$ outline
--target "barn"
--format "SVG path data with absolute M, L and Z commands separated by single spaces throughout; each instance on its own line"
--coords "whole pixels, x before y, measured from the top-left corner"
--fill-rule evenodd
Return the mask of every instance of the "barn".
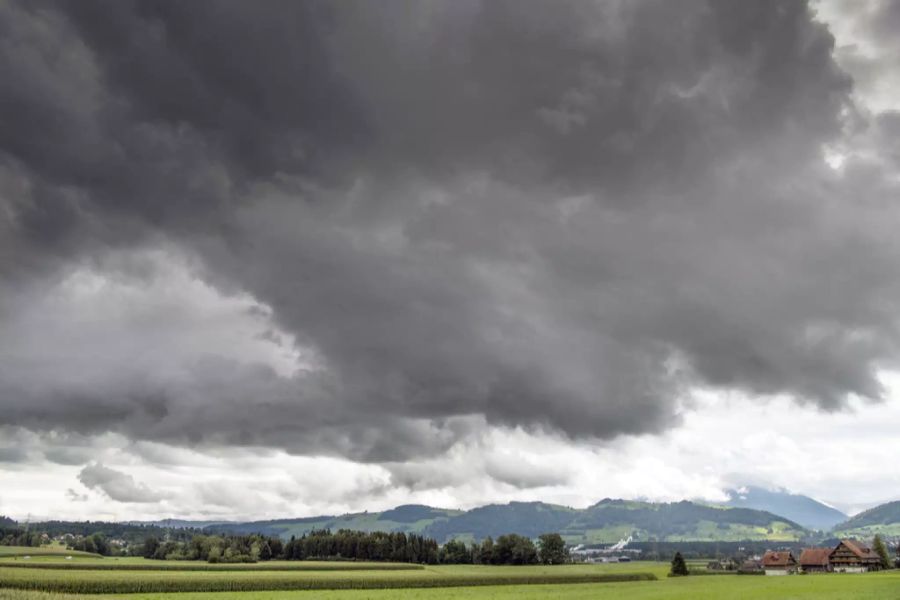
M 830 560 L 831 548 L 806 548 L 801 552 L 799 563 L 801 570 L 805 573 L 830 572 L 832 570 Z
M 829 559 L 834 571 L 845 573 L 859 573 L 881 569 L 881 560 L 878 554 L 866 545 L 854 540 L 842 540 L 830 554 Z
M 790 551 L 767 551 L 764 555 L 762 561 L 764 570 L 766 575 L 786 575 L 795 573 L 797 570 L 797 561 Z

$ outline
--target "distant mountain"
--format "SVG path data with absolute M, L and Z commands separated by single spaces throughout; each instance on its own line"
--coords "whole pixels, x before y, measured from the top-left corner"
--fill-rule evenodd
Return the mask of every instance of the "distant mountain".
M 606 499 L 581 511 L 562 533 L 571 541 L 587 543 L 617 541 L 630 535 L 637 541 L 718 541 L 767 540 L 791 541 L 801 539 L 807 533 L 802 526 L 783 517 L 768 512 L 753 509 L 713 507 L 687 501 L 671 503 L 655 503 Z
M 809 529 L 826 531 L 847 519 L 847 515 L 838 510 L 807 496 L 791 493 L 785 490 L 769 490 L 758 487 L 746 487 L 735 490 L 728 490 L 730 499 L 724 506 L 762 510 L 785 517 Z
M 129 521 L 128 524 L 139 525 L 152 525 L 165 528 L 184 529 L 200 529 L 211 526 L 231 523 L 229 521 L 201 520 L 165 519 L 164 520 L 146 521 Z
M 461 514 L 462 511 L 435 508 L 422 505 L 403 505 L 387 511 L 355 513 L 338 516 L 324 516 L 239 523 L 229 523 L 207 527 L 206 530 L 227 533 L 260 533 L 279 536 L 288 540 L 292 535 L 299 536 L 314 530 L 329 529 L 335 531 L 341 529 L 351 529 L 361 531 L 381 531 L 415 533 L 422 533 L 429 526 Z
M 674 503 L 653 503 L 606 499 L 586 509 L 577 509 L 538 502 L 513 502 L 503 505 L 489 505 L 463 512 L 417 505 L 408 505 L 381 512 L 214 525 L 207 527 L 208 531 L 243 533 L 257 532 L 287 538 L 317 529 L 353 529 L 365 531 L 397 531 L 419 533 L 444 542 L 450 539 L 472 541 L 514 532 L 532 538 L 546 532 L 560 532 L 568 542 L 592 544 L 612 543 L 632 535 L 635 541 L 726 541 L 757 540 L 795 541 L 808 534 L 800 524 L 769 512 L 745 508 L 714 507 L 686 501 Z
M 844 522 L 834 527 L 833 534 L 837 537 L 857 537 L 865 539 L 871 538 L 876 534 L 891 536 L 900 536 L 900 501 L 893 501 L 875 507 L 858 514 Z
M 508 533 L 515 533 L 533 538 L 548 532 L 562 532 L 580 512 L 571 508 L 539 502 L 512 502 L 505 505 L 489 505 L 476 508 L 444 520 L 434 522 L 425 529 L 425 534 L 442 542 L 449 539 L 480 540 L 488 536 L 495 537 Z

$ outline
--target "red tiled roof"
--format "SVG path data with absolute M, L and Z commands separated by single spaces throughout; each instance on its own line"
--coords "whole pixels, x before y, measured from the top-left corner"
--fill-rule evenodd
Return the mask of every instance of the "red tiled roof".
M 799 563 L 803 566 L 828 566 L 830 553 L 832 552 L 832 548 L 804 548 L 800 556 Z
M 841 542 L 857 556 L 861 559 L 876 559 L 880 560 L 880 558 L 875 551 L 853 540 L 841 540 Z
M 779 552 L 769 551 L 764 554 L 762 561 L 764 567 L 787 567 L 796 564 L 796 561 L 790 551 Z

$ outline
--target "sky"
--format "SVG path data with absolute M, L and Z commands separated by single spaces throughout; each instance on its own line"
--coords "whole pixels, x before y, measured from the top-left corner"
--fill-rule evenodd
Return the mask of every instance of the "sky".
M 606 497 L 722 501 L 730 488 L 755 484 L 809 495 L 850 513 L 898 498 L 900 437 L 900 209 L 900 1 L 698 1 L 273 1 L 7 0 L 0 6 L 0 334 L 0 512 L 20 519 L 256 519 L 377 510 L 413 502 L 457 509 L 513 500 L 538 500 L 582 507 Z

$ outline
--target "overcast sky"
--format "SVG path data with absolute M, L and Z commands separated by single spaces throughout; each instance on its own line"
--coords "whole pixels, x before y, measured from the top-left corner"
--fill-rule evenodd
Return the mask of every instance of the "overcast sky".
M 384 508 L 413 501 L 453 508 L 519 499 L 585 506 L 605 497 L 722 500 L 728 487 L 753 484 L 806 493 L 850 512 L 898 497 L 900 432 L 900 18 L 900 1 L 502 1 L 50 1 L 0 0 L 0 390 L 0 515 L 96 519 L 285 517 Z

